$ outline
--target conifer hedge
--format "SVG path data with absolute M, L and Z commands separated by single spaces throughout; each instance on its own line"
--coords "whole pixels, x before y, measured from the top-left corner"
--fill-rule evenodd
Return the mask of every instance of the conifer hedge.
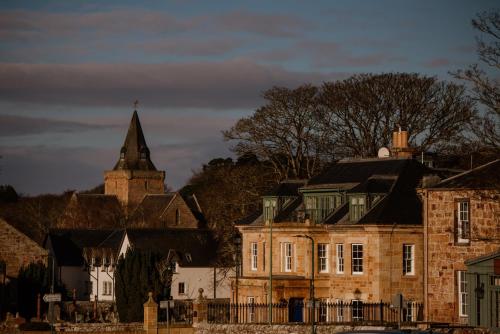
M 123 258 L 123 255 L 118 261 L 115 274 L 115 289 L 117 310 L 118 310 L 120 322 L 139 322 L 143 321 L 143 305 L 148 298 L 148 292 L 152 292 L 157 303 L 162 297 L 163 286 L 160 279 L 160 275 L 156 267 L 156 265 L 161 258 L 159 254 L 148 251 L 141 251 L 130 247 Z

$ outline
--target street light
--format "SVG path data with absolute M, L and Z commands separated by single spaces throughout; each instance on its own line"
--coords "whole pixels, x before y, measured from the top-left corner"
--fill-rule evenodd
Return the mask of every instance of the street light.
M 311 236 L 307 235 L 296 235 L 293 237 L 304 238 L 309 239 L 311 242 L 311 268 L 310 289 L 310 298 L 312 307 L 311 318 L 311 334 L 315 334 L 315 306 L 314 285 L 314 240 Z
M 236 305 L 236 309 L 237 310 L 238 305 L 239 285 L 240 266 L 240 262 L 241 242 L 242 242 L 241 237 L 238 233 L 234 238 L 233 240 L 236 247 L 235 258 L 236 271 L 235 290 L 235 296 L 234 300 Z M 235 314 L 235 323 L 239 322 L 238 321 L 238 312 L 236 311 Z

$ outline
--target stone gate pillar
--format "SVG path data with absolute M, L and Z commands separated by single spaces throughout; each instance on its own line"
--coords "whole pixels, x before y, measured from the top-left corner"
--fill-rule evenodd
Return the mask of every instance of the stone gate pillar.
M 203 291 L 204 291 L 201 287 L 199 290 L 199 295 L 195 301 L 193 303 L 193 326 L 195 327 L 200 323 L 206 323 L 207 321 L 207 315 L 208 311 L 207 302 L 206 298 L 203 295 Z
M 148 292 L 148 301 L 144 305 L 144 330 L 146 334 L 156 334 L 158 329 L 158 304 L 154 301 L 152 292 Z

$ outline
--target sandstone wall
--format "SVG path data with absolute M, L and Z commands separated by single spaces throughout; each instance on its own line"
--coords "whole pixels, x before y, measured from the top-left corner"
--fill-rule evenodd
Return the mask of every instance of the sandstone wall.
M 427 237 L 428 281 L 427 302 L 428 320 L 438 322 L 466 322 L 468 318 L 460 318 L 458 313 L 458 298 L 457 271 L 467 270 L 464 261 L 496 251 L 500 246 L 500 202 L 489 194 L 475 191 L 430 190 L 422 195 L 428 198 L 426 205 L 427 211 Z M 462 245 L 455 243 L 455 221 L 456 199 L 470 198 L 470 213 L 471 235 L 470 244 Z
M 10 225 L 4 220 L 0 218 L 0 260 L 6 261 L 7 276 L 16 277 L 20 268 L 27 265 L 31 262 L 41 261 L 46 263 L 48 254 L 46 250 L 22 233 Z

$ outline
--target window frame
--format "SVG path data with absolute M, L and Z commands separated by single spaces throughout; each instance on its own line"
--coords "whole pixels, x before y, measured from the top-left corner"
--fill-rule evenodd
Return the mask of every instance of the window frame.
M 186 294 L 185 283 L 186 282 L 178 282 L 178 295 L 184 295 Z M 181 288 L 182 286 L 182 290 Z
M 344 244 L 335 244 L 335 252 L 336 252 L 335 256 L 336 260 L 335 267 L 337 274 L 343 274 L 345 273 L 345 269 Z
M 328 273 L 329 271 L 329 245 L 326 243 L 318 243 L 317 246 L 318 267 L 318 272 L 321 273 Z M 325 248 L 321 251 L 320 252 L 320 248 Z
M 414 276 L 415 274 L 415 245 L 413 244 L 403 244 L 403 251 L 402 255 L 403 259 L 403 275 L 406 276 Z M 410 269 L 408 272 L 408 264 Z M 408 251 L 409 249 L 409 253 L 408 255 Z
M 454 207 L 455 233 L 455 243 L 458 245 L 470 245 L 471 229 L 471 207 L 469 198 L 460 198 L 455 200 Z M 467 210 L 463 210 L 462 205 L 467 204 Z M 467 219 L 463 219 L 462 215 L 466 215 Z M 465 238 L 461 237 L 465 235 Z
M 345 251 L 344 245 L 343 243 L 339 243 L 337 244 L 336 245 L 336 273 L 339 274 L 344 274 L 345 272 L 345 264 L 344 249 Z M 341 249 L 340 251 L 338 250 Z
M 351 244 L 351 271 L 353 275 L 362 275 L 364 270 L 364 265 L 363 261 L 364 253 L 364 249 L 363 244 L 359 243 L 355 243 Z M 361 257 L 355 257 L 355 254 L 358 255 L 361 253 Z M 356 250 L 355 251 L 355 247 L 360 247 L 360 249 Z M 358 270 L 355 270 L 355 268 L 358 268 Z M 359 270 L 360 267 L 361 270 Z M 355 262 L 358 261 L 357 263 Z
M 103 290 L 102 295 L 104 296 L 108 296 L 112 295 L 112 282 L 110 281 L 103 281 Z
M 367 199 L 365 195 L 358 194 L 360 195 L 353 195 L 349 196 L 349 216 L 351 221 L 357 221 L 362 218 L 367 211 Z M 361 199 L 363 203 L 358 203 Z M 353 201 L 357 201 L 354 204 Z
M 282 243 L 283 253 L 283 271 L 286 272 L 292 272 L 293 270 L 293 262 L 294 264 L 293 257 L 293 244 L 290 242 L 284 242 Z M 288 255 L 288 251 L 289 249 L 289 253 Z
M 457 286 L 458 308 L 458 313 L 459 317 L 468 317 L 467 309 L 468 307 L 467 301 L 468 295 L 468 285 L 469 283 L 467 279 L 467 272 L 462 270 L 457 270 Z
M 250 267 L 251 271 L 257 271 L 258 269 L 258 246 L 257 242 L 251 242 L 250 245 Z
M 352 321 L 354 322 L 359 321 L 363 321 L 364 319 L 363 305 L 363 301 L 359 299 L 353 299 L 352 301 L 351 299 L 352 311 Z M 359 315 L 355 316 L 355 312 L 359 313 L 357 314 Z M 356 307 L 355 305 L 356 303 Z

